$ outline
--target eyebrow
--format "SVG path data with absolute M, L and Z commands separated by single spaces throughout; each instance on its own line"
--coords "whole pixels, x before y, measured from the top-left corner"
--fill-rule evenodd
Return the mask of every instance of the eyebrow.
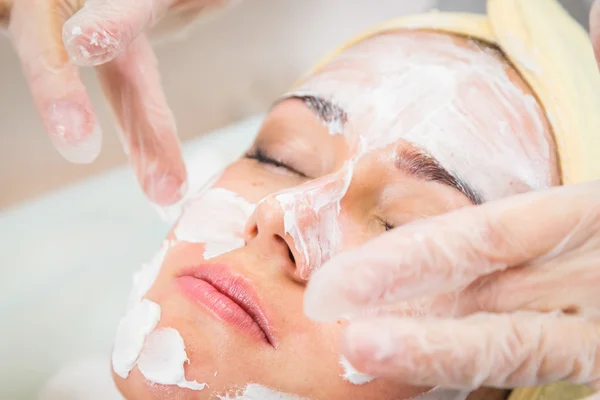
M 483 203 L 483 196 L 464 180 L 449 171 L 445 168 L 433 157 L 415 148 L 404 148 L 396 152 L 396 159 L 395 163 L 397 168 L 420 180 L 427 181 L 438 182 L 457 190 L 467 197 L 475 206 Z M 331 101 L 325 98 L 313 95 L 306 94 L 292 93 L 280 99 L 276 104 L 286 99 L 293 98 L 301 100 L 316 114 L 321 121 L 327 124 L 334 123 L 343 126 L 347 121 L 347 113 L 340 107 Z
M 459 177 L 449 171 L 445 168 L 433 157 L 415 148 L 404 148 L 397 150 L 395 164 L 397 168 L 420 180 L 437 182 L 453 188 L 465 195 L 475 206 L 483 203 L 483 196 L 470 185 Z
M 323 124 L 328 125 L 333 125 L 341 127 L 347 122 L 347 113 L 339 106 L 330 100 L 314 95 L 293 93 L 284 97 L 279 101 L 289 98 L 294 98 L 303 101 L 308 108 L 320 119 Z

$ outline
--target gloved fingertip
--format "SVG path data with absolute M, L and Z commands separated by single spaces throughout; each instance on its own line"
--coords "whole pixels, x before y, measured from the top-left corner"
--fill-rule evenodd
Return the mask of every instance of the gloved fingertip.
M 73 163 L 80 164 L 90 163 L 96 159 L 100 152 L 102 139 L 102 131 L 94 116 L 89 112 L 83 109 L 78 104 L 62 101 L 51 104 L 48 113 L 48 118 L 45 124 L 51 140 L 54 146 L 61 155 L 67 160 Z
M 144 191 L 151 201 L 160 206 L 167 206 L 177 202 L 184 196 L 187 190 L 187 183 L 185 175 L 182 177 L 176 174 L 168 173 L 158 171 L 154 173 L 147 175 L 143 183 L 142 183 Z
M 336 288 L 339 284 L 338 280 L 344 280 L 344 275 L 338 274 L 337 268 L 325 267 L 313 273 L 306 289 L 303 302 L 304 312 L 307 317 L 315 321 L 324 322 L 328 322 L 336 319 L 341 315 L 353 309 L 352 305 L 347 300 Z
M 189 188 L 188 186 L 187 175 L 183 183 L 180 187 L 179 191 L 180 197 L 178 200 L 180 200 L 184 198 L 187 193 Z
M 83 27 L 77 23 L 76 16 L 73 19 L 68 21 L 64 24 L 62 33 L 63 43 L 71 61 L 75 64 L 81 66 L 95 66 L 103 64 L 113 59 L 123 51 L 121 40 L 113 35 L 111 31 L 101 26 L 97 26 L 93 28 Z
M 381 332 L 375 332 L 376 326 L 360 322 L 356 322 L 350 324 L 345 330 L 342 342 L 342 353 L 349 361 L 356 368 L 362 372 L 372 374 L 377 374 L 377 365 L 389 358 L 390 351 L 384 351 L 385 348 L 390 348 L 384 344 L 389 338 Z
M 381 278 L 376 271 L 366 263 L 362 264 L 356 262 L 358 254 L 354 250 L 346 253 L 338 255 L 312 274 L 307 287 L 304 298 L 304 312 L 310 318 L 316 321 L 330 321 L 345 315 L 356 313 L 364 309 L 375 306 L 380 299 L 381 285 Z

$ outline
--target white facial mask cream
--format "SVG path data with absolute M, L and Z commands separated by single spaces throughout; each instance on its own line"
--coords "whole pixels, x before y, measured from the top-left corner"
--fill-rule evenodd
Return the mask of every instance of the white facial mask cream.
M 344 132 L 344 124 L 347 119 L 345 112 L 340 108 L 332 103 L 323 103 L 316 101 L 314 97 L 310 96 L 303 96 L 299 93 L 295 92 L 293 97 L 300 97 L 304 102 L 315 114 L 320 116 L 321 123 L 326 127 L 331 135 L 342 135 Z
M 359 140 L 364 141 L 363 153 L 403 140 L 437 159 L 445 168 L 463 178 L 483 193 L 485 200 L 492 200 L 519 191 L 549 187 L 550 163 L 549 132 L 543 121 L 544 112 L 534 97 L 515 81 L 508 72 L 508 63 L 502 61 L 502 55 L 491 49 L 478 47 L 473 43 L 459 43 L 449 35 L 420 32 L 399 32 L 379 35 L 357 44 L 338 55 L 320 71 L 305 81 L 292 95 L 311 95 L 329 99 L 347 114 L 347 122 L 342 129 L 351 146 Z
M 279 203 L 284 214 L 284 232 L 292 237 L 295 247 L 303 255 L 303 260 L 298 260 L 297 264 L 302 278 L 307 279 L 312 271 L 318 268 L 332 257 L 340 249 L 342 242 L 342 234 L 338 219 L 341 207 L 340 202 L 347 190 L 352 178 L 353 168 L 353 160 L 349 160 L 337 173 L 328 175 L 299 186 L 276 193 L 275 198 Z
M 228 190 L 220 188 L 211 188 L 190 199 L 183 212 L 181 217 L 174 230 L 177 240 L 194 243 L 205 243 L 204 258 L 208 259 L 244 246 L 245 242 L 242 236 L 247 221 L 256 207 L 237 194 Z
M 134 274 L 132 287 L 128 301 L 127 309 L 130 309 L 142 300 L 143 297 L 151 287 L 156 279 L 171 243 L 166 239 L 161 245 L 159 252 L 154 256 L 150 262 L 143 264 L 140 270 Z
M 177 330 L 173 328 L 161 328 L 155 330 L 147 336 L 144 346 L 137 363 L 138 368 L 145 378 L 152 382 L 160 384 L 173 385 L 194 390 L 202 390 L 207 386 L 206 383 L 199 383 L 196 381 L 187 381 L 185 378 L 184 363 L 190 363 L 185 350 L 185 345 L 183 339 Z
M 159 321 L 160 317 L 160 306 L 157 304 L 147 299 L 143 299 L 128 310 L 126 314 L 119 323 L 112 355 L 112 363 L 113 369 L 121 378 L 126 378 L 131 370 L 134 366 L 143 347 L 146 336 L 155 328 Z
M 345 380 L 353 384 L 358 385 L 362 385 L 370 382 L 374 380 L 375 378 L 366 374 L 360 372 L 355 369 L 346 358 L 342 356 L 340 359 L 339 363 L 342 367 L 344 371 L 344 375 L 341 375 Z
M 261 385 L 252 383 L 254 384 L 248 384 L 243 391 L 238 391 L 233 394 L 228 394 L 224 396 L 217 395 L 218 399 L 223 400 L 307 400 L 309 399 L 295 395 L 279 392 Z
M 293 238 L 296 247 L 304 259 L 300 269 L 302 277 L 306 278 L 335 252 L 340 243 L 339 206 L 352 178 L 354 164 L 366 154 L 402 142 L 440 163 L 462 185 L 474 190 L 485 201 L 527 190 L 550 186 L 548 131 L 543 121 L 543 111 L 534 98 L 512 79 L 500 54 L 490 49 L 480 48 L 472 42 L 458 43 L 452 37 L 441 34 L 419 32 L 384 34 L 357 44 L 338 55 L 321 70 L 307 80 L 295 91 L 285 96 L 301 99 L 313 110 L 320 110 L 321 119 L 332 135 L 343 133 L 351 153 L 351 159 L 344 168 L 348 174 L 337 172 L 275 195 L 284 212 L 285 231 Z M 314 98 L 324 98 L 332 103 L 325 108 Z

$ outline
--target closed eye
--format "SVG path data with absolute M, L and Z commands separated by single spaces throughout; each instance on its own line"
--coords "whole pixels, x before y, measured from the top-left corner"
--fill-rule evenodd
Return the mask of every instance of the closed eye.
M 385 229 L 385 231 L 389 231 L 395 228 L 395 225 L 383 218 L 378 218 L 379 222 Z
M 254 146 L 245 155 L 246 158 L 255 160 L 262 164 L 267 164 L 272 165 L 276 167 L 284 169 L 290 172 L 305 178 L 308 178 L 308 176 L 294 168 L 281 161 L 274 158 L 265 153 L 260 147 Z

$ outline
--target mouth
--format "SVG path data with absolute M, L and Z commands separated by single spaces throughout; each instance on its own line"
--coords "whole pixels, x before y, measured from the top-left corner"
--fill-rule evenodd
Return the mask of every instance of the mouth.
M 264 311 L 259 298 L 251 281 L 241 275 L 237 274 L 228 266 L 217 264 L 204 264 L 184 271 L 177 279 L 178 286 L 186 296 L 198 304 L 219 320 L 231 326 L 254 338 L 267 343 L 277 349 L 277 343 L 274 336 L 272 327 Z

